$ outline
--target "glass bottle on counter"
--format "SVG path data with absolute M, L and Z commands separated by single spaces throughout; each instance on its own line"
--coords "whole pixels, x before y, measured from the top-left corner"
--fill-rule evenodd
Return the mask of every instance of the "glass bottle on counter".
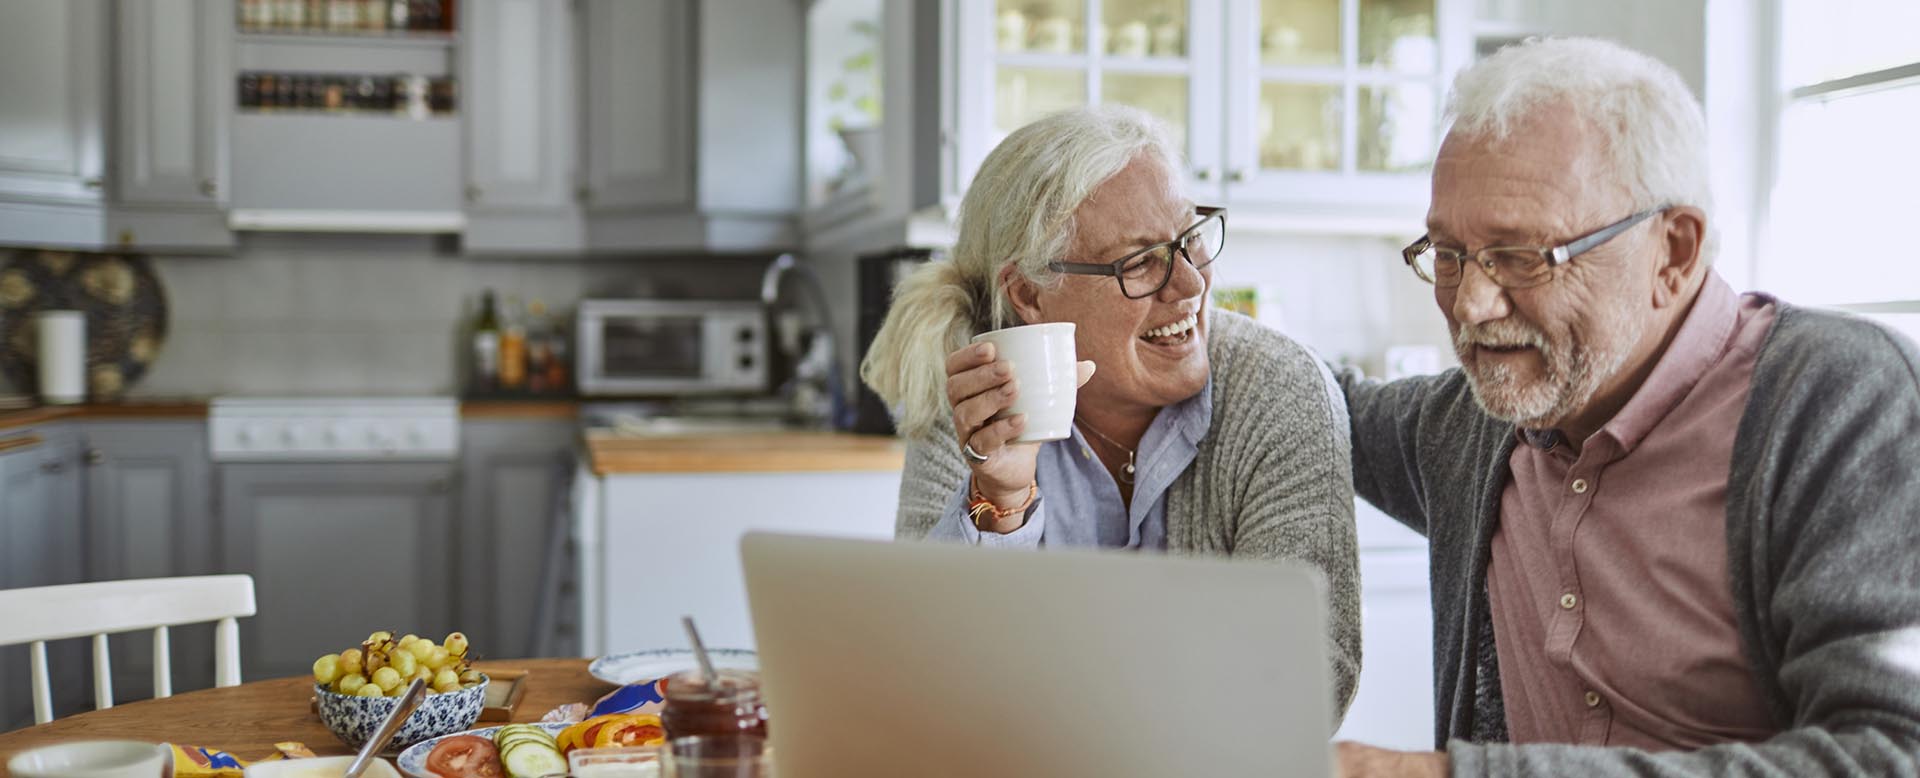
M 523 315 L 517 298 L 509 297 L 506 304 L 505 317 L 499 340 L 499 389 L 508 392 L 518 392 L 525 389 L 527 380 L 526 332 Z
M 493 290 L 483 291 L 481 306 L 473 327 L 472 338 L 472 391 L 482 393 L 494 391 L 498 385 L 500 371 L 501 331 Z
M 527 390 L 534 394 L 548 394 L 551 390 L 549 383 L 549 364 L 552 358 L 548 338 L 549 322 L 545 303 L 536 298 L 529 303 L 525 320 L 525 327 L 527 367 Z

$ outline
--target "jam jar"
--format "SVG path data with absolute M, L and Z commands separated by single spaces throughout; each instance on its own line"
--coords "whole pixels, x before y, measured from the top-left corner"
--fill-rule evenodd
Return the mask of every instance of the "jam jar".
M 711 682 L 699 671 L 687 671 L 667 678 L 662 723 L 669 739 L 700 735 L 710 736 L 747 734 L 765 737 L 767 733 L 767 715 L 762 696 L 759 676 L 755 671 L 723 669 L 716 672 L 716 678 Z

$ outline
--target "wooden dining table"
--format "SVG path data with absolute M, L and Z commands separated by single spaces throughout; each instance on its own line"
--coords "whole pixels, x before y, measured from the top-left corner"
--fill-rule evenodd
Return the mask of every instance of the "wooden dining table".
M 313 679 L 304 676 L 248 682 L 237 686 L 185 692 L 168 698 L 133 702 L 106 709 L 69 715 L 47 723 L 0 734 L 0 776 L 8 775 L 4 765 L 14 754 L 42 746 L 79 740 L 110 739 L 173 743 L 217 748 L 248 762 L 275 753 L 274 743 L 299 741 L 321 756 L 355 753 L 326 728 L 311 708 Z M 525 670 L 526 691 L 511 716 L 514 722 L 534 722 L 559 705 L 575 702 L 591 703 L 615 687 L 592 677 L 587 671 L 588 659 L 524 659 L 475 662 L 481 672 Z M 479 722 L 476 727 L 505 722 Z

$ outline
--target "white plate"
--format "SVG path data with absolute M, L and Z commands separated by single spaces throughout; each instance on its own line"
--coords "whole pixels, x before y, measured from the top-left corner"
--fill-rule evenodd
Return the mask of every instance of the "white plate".
M 698 664 L 690 649 L 651 649 L 611 654 L 597 658 L 589 666 L 589 672 L 595 678 L 618 685 L 623 685 L 656 679 L 697 668 Z M 731 669 L 758 670 L 757 654 L 749 649 L 707 649 L 716 669 Z
M 477 736 L 491 741 L 494 734 L 503 724 L 489 727 L 474 729 L 433 738 L 415 744 L 402 751 L 394 762 L 404 774 L 418 778 L 440 778 L 436 774 L 429 772 L 426 768 L 427 757 L 436 745 L 448 738 L 465 735 Z M 536 726 L 556 737 L 571 724 L 565 723 L 532 723 Z

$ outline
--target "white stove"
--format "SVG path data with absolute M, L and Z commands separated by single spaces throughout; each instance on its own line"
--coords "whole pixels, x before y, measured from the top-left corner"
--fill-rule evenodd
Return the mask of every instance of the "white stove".
M 459 401 L 449 397 L 412 398 L 217 398 L 209 405 L 210 456 L 216 461 L 451 461 L 457 457 L 459 446 Z

